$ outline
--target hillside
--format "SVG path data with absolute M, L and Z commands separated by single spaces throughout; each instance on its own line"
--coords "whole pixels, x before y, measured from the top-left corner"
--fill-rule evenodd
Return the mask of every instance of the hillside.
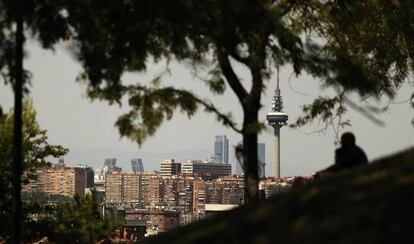
M 251 206 L 245 206 L 234 210 L 188 226 L 183 227 L 148 240 L 146 243 L 290 243 L 330 243 L 407 243 L 414 243 L 412 232 L 414 221 L 412 217 L 414 212 L 414 148 L 376 161 L 365 167 L 356 170 L 344 172 L 324 179 L 316 180 L 305 185 L 295 187 L 290 191 L 275 198 L 267 200 Z

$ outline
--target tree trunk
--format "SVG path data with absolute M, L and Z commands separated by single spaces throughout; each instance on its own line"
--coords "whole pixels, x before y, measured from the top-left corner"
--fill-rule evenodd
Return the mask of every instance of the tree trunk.
M 244 193 L 245 204 L 250 204 L 258 200 L 259 196 L 258 186 L 259 182 L 258 171 L 258 155 L 257 150 L 258 136 L 257 131 L 252 128 L 258 121 L 258 109 L 253 109 L 249 108 L 244 111 L 243 134 L 243 148 L 242 152 L 243 158 L 244 184 L 245 183 Z
M 13 218 L 12 243 L 20 243 L 21 241 L 21 184 L 22 158 L 22 109 L 23 87 L 23 8 L 23 0 L 19 0 L 16 5 L 16 30 L 14 70 L 14 93 L 15 97 L 14 104 L 14 117 L 13 158 L 13 164 L 12 168 L 13 178 L 12 182 L 13 190 L 12 198 Z
M 258 117 L 258 112 L 261 106 L 260 103 L 261 95 L 263 87 L 262 72 L 264 65 L 262 64 L 250 66 L 252 64 L 244 63 L 252 71 L 252 85 L 250 93 L 246 91 L 233 69 L 229 59 L 228 53 L 225 52 L 226 49 L 218 48 L 217 57 L 222 71 L 229 85 L 235 93 L 238 98 L 243 109 L 244 117 L 243 124 L 241 132 L 243 136 L 242 163 L 243 167 L 245 188 L 244 186 L 244 200 L 245 204 L 250 204 L 258 200 L 259 196 L 258 185 L 259 181 L 258 172 L 258 162 L 257 145 L 258 137 L 257 133 Z M 221 42 L 216 45 L 221 48 Z M 264 54 L 264 48 L 261 49 Z

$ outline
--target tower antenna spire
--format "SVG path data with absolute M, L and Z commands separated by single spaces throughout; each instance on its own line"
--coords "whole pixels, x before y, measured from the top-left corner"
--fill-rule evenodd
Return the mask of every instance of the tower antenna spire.
M 277 88 L 275 88 L 279 90 L 279 65 L 277 65 Z
M 283 109 L 283 103 L 279 86 L 279 64 L 276 68 L 277 74 L 277 81 L 276 79 L 277 85 L 275 91 L 275 96 L 273 97 L 271 111 L 267 115 L 267 120 L 269 125 L 274 128 L 275 142 L 274 161 L 273 172 L 275 177 L 280 178 L 280 128 L 287 124 L 288 115 L 282 111 Z
M 277 85 L 275 91 L 275 98 L 273 99 L 278 100 L 282 100 L 277 98 L 280 97 L 281 94 L 279 86 L 279 65 L 277 65 Z

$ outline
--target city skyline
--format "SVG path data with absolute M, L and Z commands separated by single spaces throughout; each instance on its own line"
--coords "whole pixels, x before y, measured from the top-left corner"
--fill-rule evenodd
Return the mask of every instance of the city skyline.
M 120 139 L 117 129 L 113 126 L 117 117 L 127 108 L 116 106 L 110 106 L 102 102 L 90 102 L 85 96 L 85 87 L 75 81 L 80 71 L 80 65 L 75 63 L 63 45 L 57 47 L 55 52 L 41 50 L 35 42 L 27 41 L 28 58 L 24 66 L 32 72 L 33 79 L 29 94 L 38 113 L 38 119 L 41 126 L 48 131 L 50 142 L 69 148 L 71 152 L 65 157 L 67 164 L 87 163 L 93 165 L 102 165 L 103 159 L 115 153 L 121 167 L 130 168 L 129 159 L 138 154 L 161 154 L 153 160 L 142 157 L 147 164 L 148 169 L 156 168 L 159 158 L 173 157 L 182 160 L 174 155 L 184 151 L 190 152 L 187 158 L 203 158 L 199 156 L 211 152 L 211 135 L 226 134 L 229 140 L 229 162 L 235 163 L 234 151 L 235 143 L 241 140 L 241 136 L 217 122 L 214 115 L 199 112 L 189 121 L 187 115 L 177 113 L 159 129 L 155 135 L 149 139 L 139 148 L 137 144 L 126 139 Z M 345 117 L 350 119 L 353 127 L 345 129 L 355 132 L 357 142 L 366 152 L 370 160 L 414 146 L 414 133 L 406 133 L 412 130 L 411 120 L 413 116 L 408 103 L 398 103 L 410 98 L 409 85 L 405 83 L 388 113 L 377 115 L 385 123 L 386 127 L 378 126 L 359 113 L 351 109 Z M 329 127 L 325 134 L 314 132 L 324 126 L 316 124 L 299 129 L 284 128 L 281 134 L 284 139 L 282 149 L 283 153 L 281 161 L 285 164 L 281 175 L 308 175 L 333 163 L 334 135 Z M 289 112 L 291 122 L 301 114 L 300 105 L 308 103 L 318 95 L 332 95 L 332 89 L 322 89 L 317 81 L 308 76 L 290 77 L 292 71 L 287 67 L 281 67 L 280 80 L 284 92 L 285 110 Z M 223 96 L 214 96 L 191 75 L 190 65 L 171 63 L 172 75 L 164 78 L 166 85 L 180 82 L 181 86 L 194 90 L 203 97 L 215 101 L 223 112 L 232 112 L 236 121 L 241 122 L 241 112 L 237 101 L 231 91 L 227 90 Z M 164 64 L 150 64 L 146 73 L 124 75 L 123 79 L 129 82 L 150 80 L 164 70 Z M 259 118 L 264 123 L 276 84 L 273 75 L 267 83 L 267 90 L 262 99 L 262 107 Z M 0 104 L 6 112 L 13 104 L 12 88 L 1 83 L 0 88 Z M 272 131 L 268 129 L 259 135 L 259 140 L 269 145 L 272 143 Z M 249 73 L 240 68 L 238 73 L 242 77 L 249 77 Z M 271 150 L 267 150 L 265 158 L 272 158 Z M 265 170 L 271 172 L 270 163 Z M 386 142 L 381 142 L 380 138 L 387 138 Z M 358 100 L 351 95 L 350 99 Z M 57 163 L 57 158 L 51 160 Z

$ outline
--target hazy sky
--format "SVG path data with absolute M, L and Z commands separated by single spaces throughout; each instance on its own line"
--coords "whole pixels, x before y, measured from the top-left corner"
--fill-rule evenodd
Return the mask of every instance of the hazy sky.
M 62 145 L 72 150 L 112 149 L 134 153 L 139 157 L 143 152 L 166 153 L 191 149 L 209 151 L 213 154 L 214 135 L 228 135 L 231 148 L 241 140 L 241 136 L 230 129 L 224 127 L 217 122 L 214 115 L 205 113 L 201 110 L 190 121 L 186 115 L 175 113 L 173 119 L 165 123 L 153 137 L 149 139 L 139 148 L 135 143 L 120 138 L 114 124 L 118 116 L 128 108 L 109 105 L 103 102 L 92 102 L 84 96 L 85 86 L 75 81 L 81 69 L 64 47 L 58 47 L 55 52 L 42 50 L 35 42 L 29 42 L 26 46 L 28 56 L 24 66 L 31 71 L 33 76 L 30 96 L 38 112 L 38 120 L 43 128 L 48 130 L 49 142 Z M 351 119 L 352 127 L 348 129 L 356 134 L 357 142 L 366 152 L 370 160 L 395 152 L 414 145 L 414 131 L 410 121 L 414 117 L 414 113 L 407 102 L 397 103 L 408 99 L 414 87 L 406 84 L 401 90 L 390 110 L 385 114 L 375 115 L 385 123 L 384 127 L 378 126 L 351 109 L 345 117 Z M 334 136 L 330 128 L 326 134 L 310 133 L 324 125 L 314 125 L 299 129 L 281 128 L 281 175 L 309 175 L 317 170 L 327 166 L 333 162 Z M 291 72 L 289 67 L 283 67 L 280 74 L 282 94 L 285 106 L 285 111 L 289 116 L 289 123 L 301 114 L 300 105 L 307 103 L 319 95 L 332 94 L 330 89 L 322 89 L 320 82 L 308 76 L 293 77 L 289 80 Z M 212 96 L 202 82 L 194 78 L 189 65 L 173 63 L 170 67 L 172 72 L 171 76 L 164 77 L 165 84 L 174 84 L 180 87 L 185 87 L 214 102 L 225 112 L 232 112 L 237 121 L 241 122 L 242 114 L 240 105 L 229 87 L 223 96 Z M 125 75 L 126 82 L 146 81 L 163 71 L 164 64 L 150 65 L 146 73 Z M 272 132 L 270 128 L 259 136 L 259 141 L 266 143 L 267 175 L 271 174 L 272 148 Z M 262 100 L 263 108 L 260 113 L 260 118 L 265 120 L 265 115 L 269 110 L 276 83 L 274 76 L 267 84 L 267 91 Z M 0 103 L 5 110 L 9 109 L 13 101 L 11 88 L 0 83 Z M 238 69 L 239 76 L 245 81 L 245 85 L 249 86 L 249 76 L 246 70 Z M 157 169 L 160 162 L 144 162 L 148 169 Z M 112 155 L 102 155 L 101 162 L 86 162 L 95 165 L 102 165 L 103 159 Z M 355 95 L 353 101 L 360 103 Z M 79 162 L 68 162 L 73 165 Z M 370 104 L 377 104 L 374 100 Z

